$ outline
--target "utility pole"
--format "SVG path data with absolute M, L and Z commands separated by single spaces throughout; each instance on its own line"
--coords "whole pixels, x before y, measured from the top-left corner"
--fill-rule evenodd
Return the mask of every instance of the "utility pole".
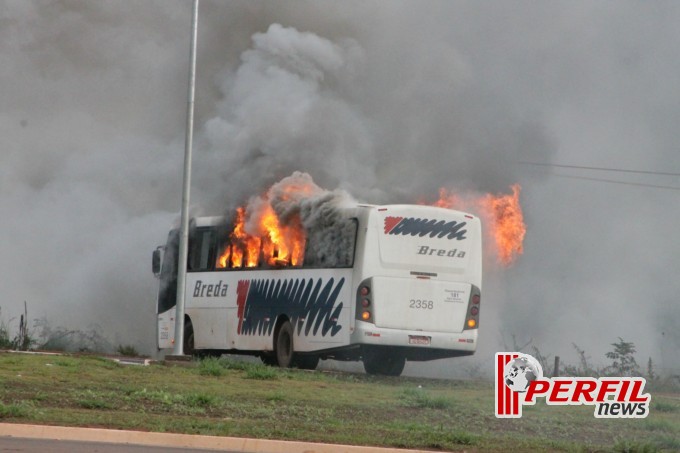
M 184 335 L 184 322 L 186 274 L 188 251 L 189 207 L 191 180 L 191 170 L 194 112 L 197 32 L 199 0 L 193 0 L 189 82 L 188 92 L 184 163 L 180 237 L 178 266 L 178 270 L 174 346 L 173 355 L 178 356 L 184 355 L 183 345 Z

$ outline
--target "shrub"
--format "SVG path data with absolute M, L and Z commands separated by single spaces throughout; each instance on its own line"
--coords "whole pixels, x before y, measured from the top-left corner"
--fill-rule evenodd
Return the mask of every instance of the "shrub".
M 130 357 L 137 357 L 140 355 L 139 354 L 135 347 L 131 345 L 119 345 L 117 349 L 117 353 L 123 356 Z

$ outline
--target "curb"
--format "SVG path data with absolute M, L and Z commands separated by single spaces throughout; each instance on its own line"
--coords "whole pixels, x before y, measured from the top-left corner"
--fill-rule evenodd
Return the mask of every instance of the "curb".
M 414 450 L 374 447 L 329 444 L 293 441 L 280 441 L 274 440 L 167 433 L 146 432 L 92 428 L 79 428 L 55 426 L 0 423 L 0 437 L 9 437 L 112 443 L 181 448 L 190 448 L 214 450 L 228 450 L 245 453 L 403 453 L 432 453 L 422 450 Z

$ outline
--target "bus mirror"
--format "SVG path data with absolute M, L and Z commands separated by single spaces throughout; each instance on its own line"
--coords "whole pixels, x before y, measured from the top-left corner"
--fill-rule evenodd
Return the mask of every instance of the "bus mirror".
M 157 278 L 160 274 L 161 266 L 161 249 L 160 247 L 153 251 L 152 258 L 152 270 L 154 274 Z

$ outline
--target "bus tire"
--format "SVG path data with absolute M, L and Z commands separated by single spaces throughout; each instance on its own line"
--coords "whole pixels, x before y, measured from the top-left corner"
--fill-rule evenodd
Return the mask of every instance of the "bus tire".
M 364 368 L 367 374 L 375 375 L 394 376 L 400 376 L 404 369 L 406 360 L 404 355 L 398 354 L 382 354 L 373 353 L 364 355 L 363 360 Z
M 187 318 L 185 322 L 183 341 L 183 349 L 184 355 L 194 356 L 196 353 L 194 346 L 194 334 L 193 327 L 191 321 Z
M 318 355 L 309 355 L 299 356 L 299 355 L 295 357 L 294 362 L 295 367 L 305 370 L 314 370 L 317 368 L 320 358 Z
M 288 319 L 281 324 L 276 333 L 275 338 L 274 350 L 278 366 L 282 368 L 288 368 L 292 365 L 294 352 L 293 337 L 293 329 Z

